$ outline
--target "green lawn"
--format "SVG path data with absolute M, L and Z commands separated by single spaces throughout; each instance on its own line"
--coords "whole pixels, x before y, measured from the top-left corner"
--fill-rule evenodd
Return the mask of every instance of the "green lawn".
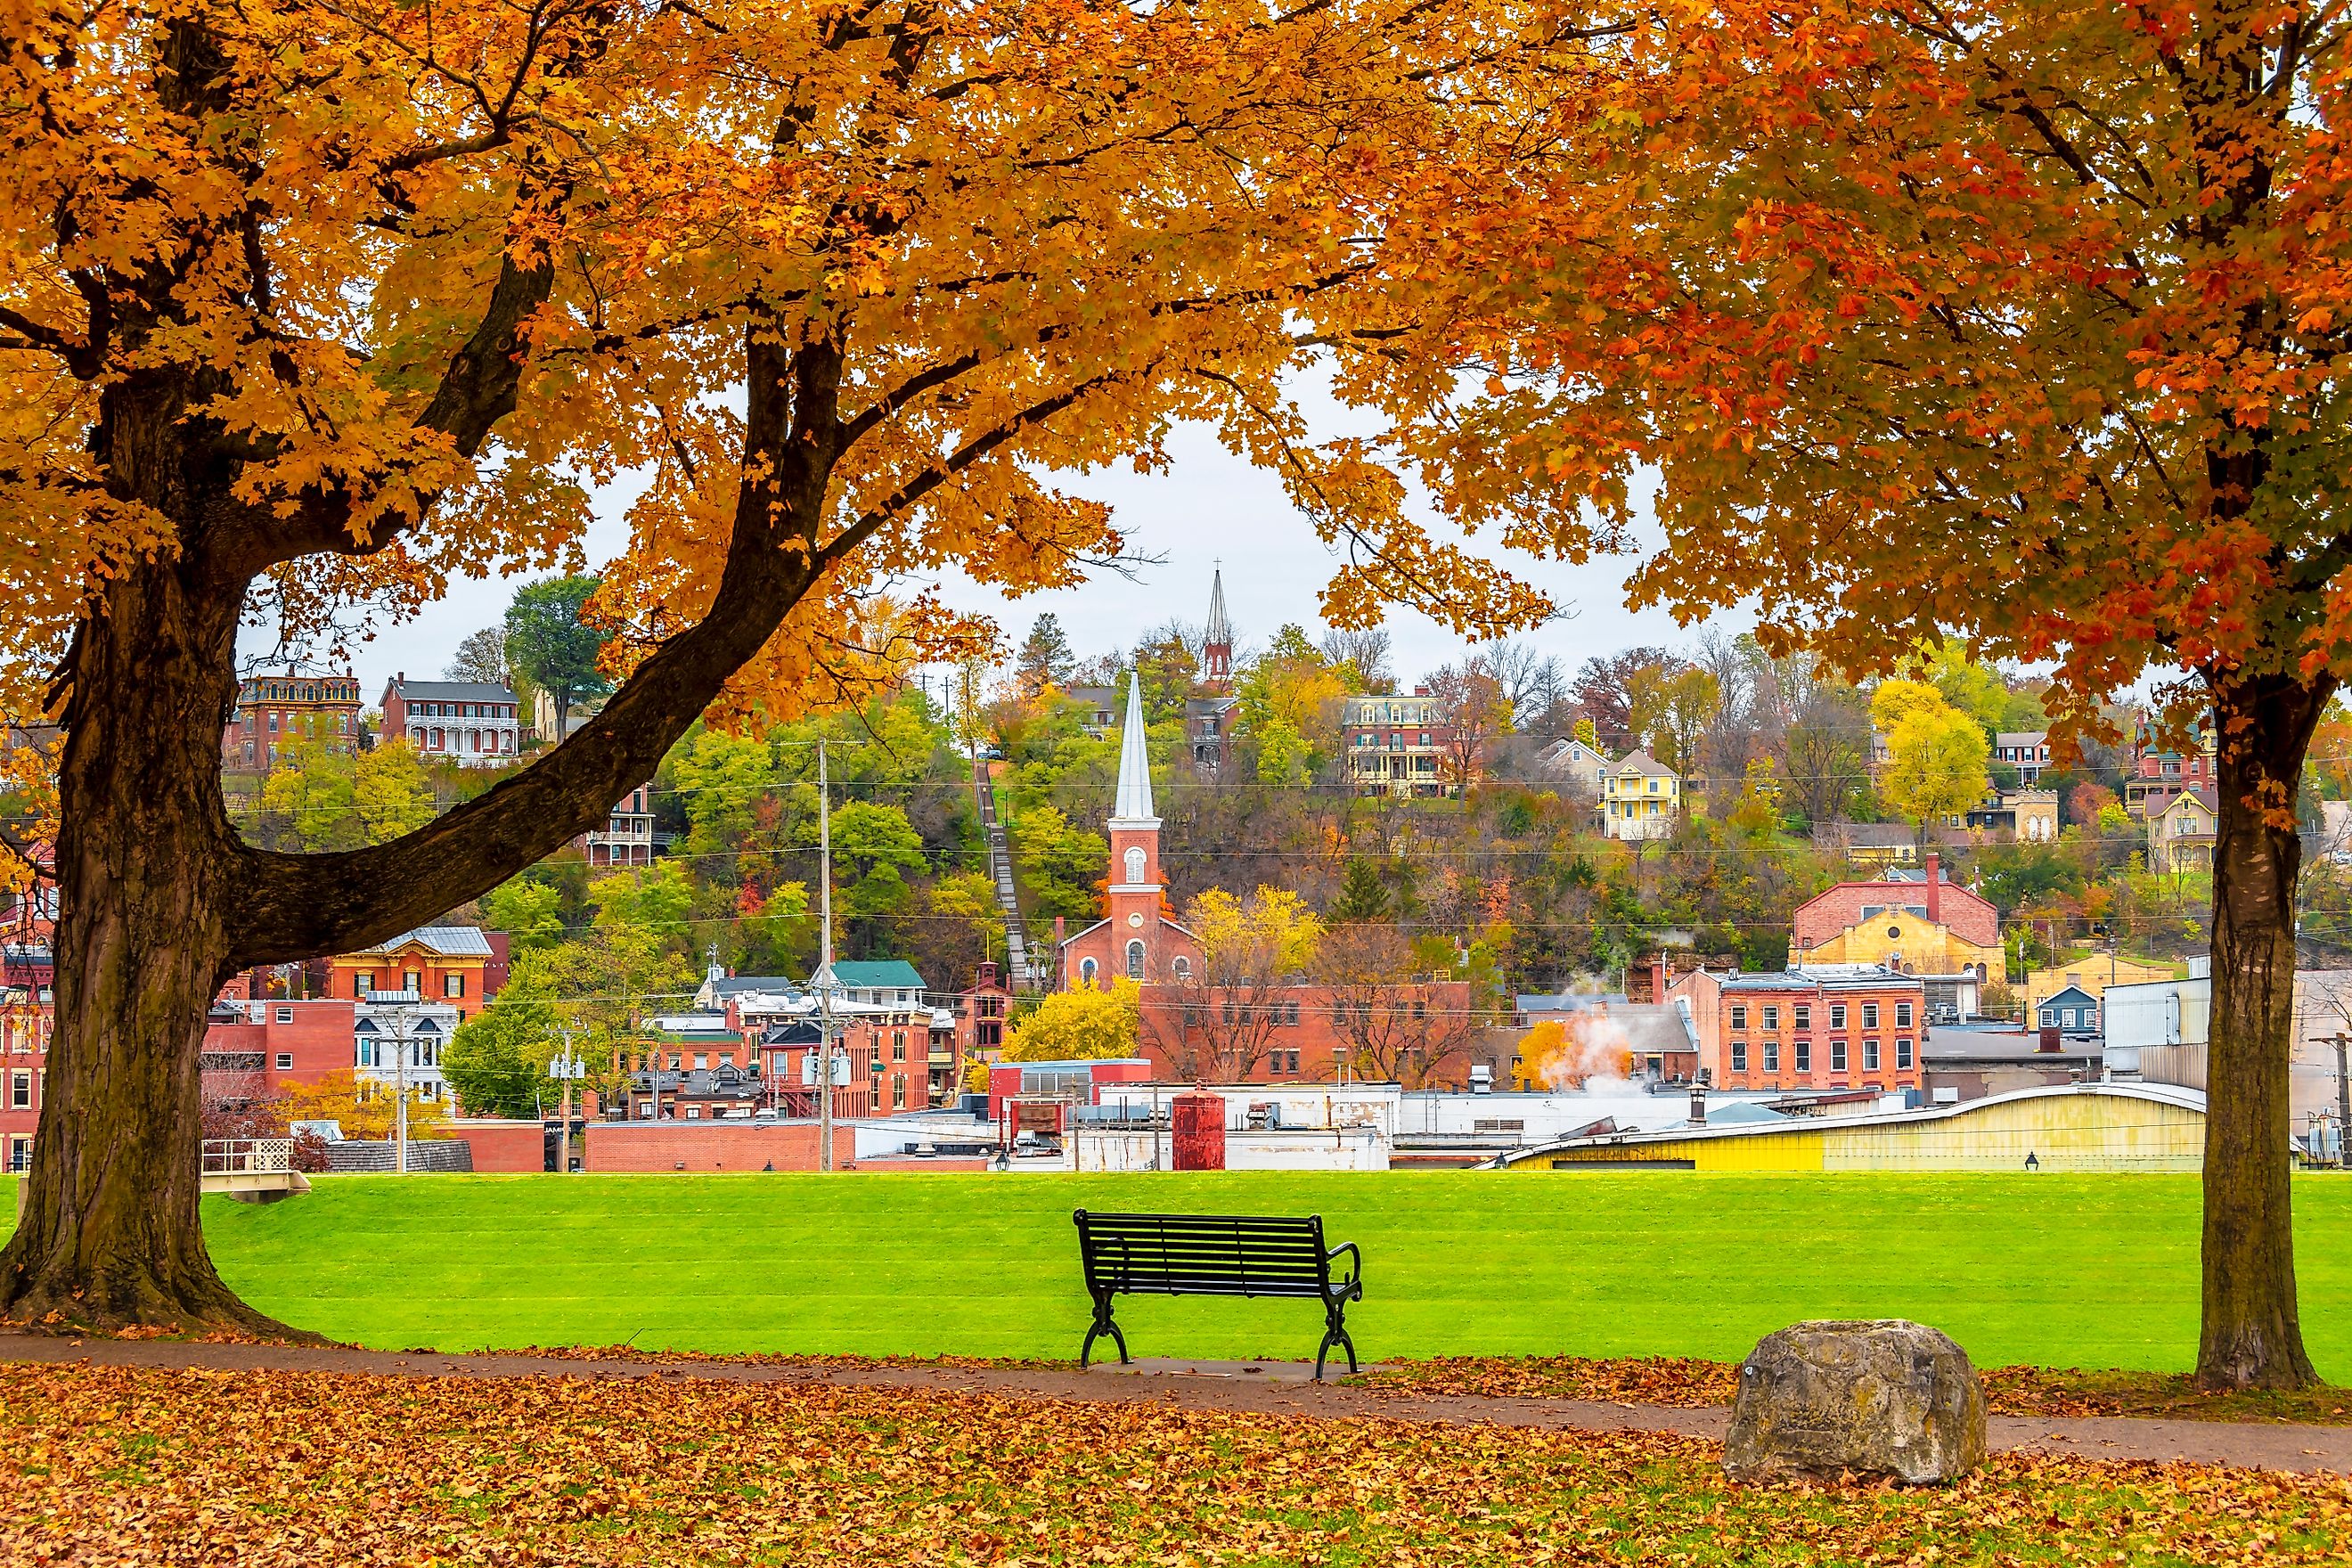
M 205 1217 L 222 1273 L 254 1303 L 288 1322 L 376 1347 L 616 1343 L 712 1351 L 1072 1356 L 1087 1323 L 1069 1213 L 1075 1207 L 1323 1214 L 1329 1237 L 1364 1247 L 1369 1297 L 1349 1321 L 1369 1357 L 1483 1353 L 1677 1354 L 1737 1360 L 1763 1333 L 1805 1316 L 1910 1316 L 1946 1329 L 1981 1362 L 2170 1370 L 2193 1363 L 2197 1315 L 2198 1183 L 2189 1176 L 1559 1174 L 1456 1173 L 1380 1176 L 1269 1173 L 1140 1176 L 790 1175 L 325 1177 L 310 1196 L 262 1208 L 208 1199 Z M 1319 1335 L 1319 1312 L 1309 1303 L 1129 1299 L 1118 1310 L 1138 1355 L 1305 1355 Z M 2352 1381 L 2352 1181 L 2313 1175 L 2296 1184 L 2305 1330 L 2315 1359 L 2331 1381 Z

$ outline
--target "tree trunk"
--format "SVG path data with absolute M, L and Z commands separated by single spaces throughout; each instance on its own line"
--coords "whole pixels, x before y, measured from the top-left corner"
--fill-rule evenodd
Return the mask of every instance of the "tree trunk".
M 55 941 L 55 1023 L 23 1220 L 0 1258 L 0 1316 L 61 1332 L 138 1323 L 285 1332 L 238 1300 L 219 1279 L 204 1247 L 200 1225 L 201 1049 L 208 1007 L 228 968 L 221 873 L 228 831 L 219 787 L 219 742 L 233 677 L 237 605 L 195 588 L 168 561 L 141 564 L 109 587 L 101 613 L 85 619 L 67 663 L 66 740 L 60 763 L 61 824 L 55 857 L 61 906 Z
M 2301 855 L 2293 811 L 2306 748 L 2336 683 L 2305 685 L 2281 676 L 2212 682 L 2218 733 L 2218 827 L 2213 861 L 2212 983 L 2203 1187 L 2203 1309 L 2198 1373 L 2211 1387 L 2302 1387 L 2317 1382 L 2299 1329 L 2291 1217 L 2290 1082 L 2295 950 L 2295 890 Z

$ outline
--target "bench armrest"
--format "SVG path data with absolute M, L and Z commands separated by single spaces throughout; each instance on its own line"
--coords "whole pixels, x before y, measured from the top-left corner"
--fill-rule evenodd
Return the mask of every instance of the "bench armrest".
M 1356 1244 L 1349 1242 L 1331 1248 L 1327 1255 L 1327 1264 L 1337 1261 L 1344 1252 L 1351 1260 L 1350 1270 L 1344 1279 L 1333 1279 L 1334 1287 L 1343 1289 L 1353 1287 L 1360 1282 L 1362 1266 L 1360 1253 Z

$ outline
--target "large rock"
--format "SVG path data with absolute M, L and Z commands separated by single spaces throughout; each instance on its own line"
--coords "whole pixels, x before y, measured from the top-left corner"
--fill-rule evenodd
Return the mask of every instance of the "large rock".
M 1986 1407 L 1979 1379 L 1964 1350 L 1940 1331 L 1902 1320 L 1811 1321 L 1795 1325 L 1764 1338 L 1744 1362 L 1724 1459 L 1726 1475 L 1740 1482 L 1795 1477 L 1884 1476 L 1914 1485 L 1950 1482 L 1980 1465 L 1986 1451 Z

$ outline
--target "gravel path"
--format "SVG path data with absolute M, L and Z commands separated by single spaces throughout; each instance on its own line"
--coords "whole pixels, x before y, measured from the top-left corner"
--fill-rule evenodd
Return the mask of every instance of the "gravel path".
M 186 1370 L 330 1372 L 384 1376 L 492 1378 L 532 1377 L 691 1379 L 983 1393 L 1013 1399 L 1168 1402 L 1192 1408 L 1343 1418 L 1374 1418 L 1595 1431 L 1647 1430 L 1719 1439 L 1729 1422 L 1726 1408 L 1679 1408 L 1576 1400 L 1397 1394 L 1312 1382 L 1309 1365 L 1279 1363 L 1146 1362 L 1080 1371 L 1055 1367 L 898 1365 L 770 1365 L 752 1363 L 604 1360 L 503 1352 L 457 1354 L 368 1351 L 341 1347 L 65 1340 L 0 1333 L 0 1362 L 100 1364 Z M 1996 1450 L 2033 1450 L 2098 1460 L 2210 1463 L 2252 1468 L 2352 1475 L 2352 1428 L 2116 1418 L 1993 1417 L 1989 1436 Z

